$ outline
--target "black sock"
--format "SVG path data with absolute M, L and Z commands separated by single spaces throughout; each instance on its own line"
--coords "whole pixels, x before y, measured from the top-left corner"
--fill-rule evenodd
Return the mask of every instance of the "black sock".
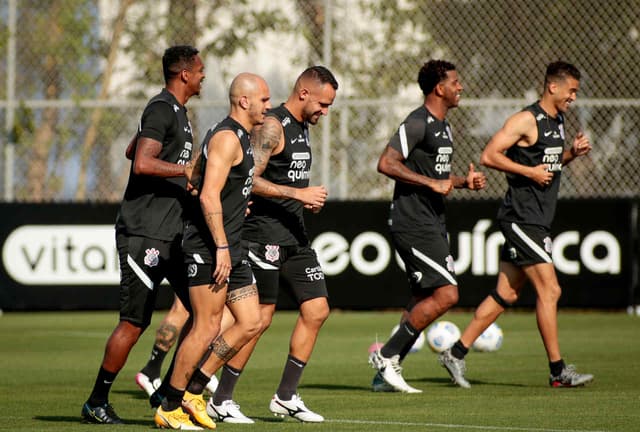
M 168 369 L 165 373 L 164 377 L 162 380 L 161 386 L 158 388 L 156 392 L 164 397 L 166 394 L 166 389 L 169 384 L 170 380 L 172 374 L 174 369 L 175 361 L 177 350 L 174 350 L 174 354 L 173 355 L 172 360 Z
M 560 375 L 565 367 L 565 363 L 564 363 L 563 359 L 561 359 L 555 362 L 549 362 L 549 367 L 551 375 L 555 377 Z
M 402 353 L 406 349 L 405 356 L 419 335 L 420 332 L 416 329 L 406 320 L 405 322 L 401 323 L 398 329 L 390 338 L 381 349 L 380 353 L 386 358 L 390 358 L 397 354 L 402 357 Z
M 150 357 L 148 362 L 141 371 L 143 373 L 149 377 L 152 380 L 160 377 L 162 363 L 168 351 L 163 351 L 158 345 L 154 345 L 152 349 Z
M 293 357 L 289 354 L 287 360 L 283 373 L 280 384 L 276 393 L 281 400 L 290 400 L 297 392 L 297 387 L 306 363 Z
M 465 357 L 468 352 L 468 348 L 465 347 L 459 339 L 451 348 L 451 354 L 456 358 L 461 360 Z
M 175 388 L 168 383 L 165 388 L 164 398 L 161 404 L 163 410 L 169 412 L 181 407 L 182 401 L 184 394 L 184 390 L 179 390 Z
M 224 401 L 233 399 L 233 393 L 237 382 L 242 372 L 242 371 L 224 364 L 220 377 L 219 384 L 213 397 L 214 404 L 219 405 Z
M 118 373 L 110 372 L 101 367 L 98 374 L 91 394 L 89 397 L 88 401 L 91 406 L 97 406 L 106 404 L 108 401 L 108 395 L 111 387 Z
M 189 382 L 187 387 L 187 391 L 193 394 L 202 394 L 206 385 L 207 385 L 211 378 L 204 374 L 201 369 L 196 369 L 191 378 Z

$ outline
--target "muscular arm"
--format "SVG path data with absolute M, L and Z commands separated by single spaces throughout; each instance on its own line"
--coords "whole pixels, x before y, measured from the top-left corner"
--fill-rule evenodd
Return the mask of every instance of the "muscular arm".
M 224 130 L 215 134 L 208 143 L 208 150 L 206 162 L 206 169 L 200 197 L 200 202 L 205 221 L 215 243 L 218 248 L 216 252 L 216 268 L 213 276 L 220 285 L 229 275 L 231 264 L 226 234 L 224 229 L 223 208 L 220 196 L 231 168 L 237 162 L 239 150 L 241 159 L 242 153 L 237 136 L 231 131 Z
M 135 152 L 135 146 L 138 138 L 137 134 L 132 137 L 125 151 L 125 157 L 130 160 L 134 160 L 133 159 Z
M 317 208 L 323 206 L 326 200 L 327 194 L 326 189 L 322 186 L 299 188 L 276 184 L 265 179 L 262 176 L 272 155 L 280 153 L 284 147 L 284 132 L 280 123 L 276 118 L 267 116 L 263 125 L 254 128 L 252 133 L 251 140 L 253 151 L 255 167 L 252 193 L 265 197 L 271 198 L 292 199 L 298 200 L 307 206 Z
M 514 145 L 533 145 L 537 139 L 537 129 L 535 117 L 529 112 L 524 111 L 515 114 L 508 119 L 503 126 L 491 139 L 483 151 L 481 155 L 480 161 L 482 165 L 504 172 L 521 175 L 529 178 L 542 186 L 548 183 L 553 178 L 553 173 L 547 171 L 547 165 L 543 164 L 533 167 L 528 166 L 517 163 L 506 156 L 505 152 Z
M 408 168 L 403 164 L 404 158 L 401 153 L 389 145 L 387 145 L 379 159 L 377 168 L 379 172 L 395 180 L 409 184 L 426 187 L 438 193 L 447 194 L 451 191 L 453 184 L 452 179 L 442 180 L 434 179 L 417 173 Z
M 137 142 L 133 168 L 133 172 L 137 175 L 147 175 L 161 177 L 179 177 L 183 176 L 190 178 L 192 170 L 192 165 L 190 162 L 184 165 L 175 164 L 161 160 L 158 157 L 162 149 L 162 143 L 153 139 L 144 137 L 140 137 Z

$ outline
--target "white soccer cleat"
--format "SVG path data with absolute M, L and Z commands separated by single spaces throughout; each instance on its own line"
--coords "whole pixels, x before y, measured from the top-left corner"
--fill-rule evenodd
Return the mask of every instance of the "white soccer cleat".
M 324 421 L 324 417 L 309 410 L 305 405 L 299 395 L 293 395 L 291 400 L 286 401 L 281 399 L 275 394 L 272 399 L 269 406 L 270 411 L 276 416 L 283 417 L 287 415 L 292 417 L 302 422 L 311 422 L 318 423 Z
M 219 405 L 215 405 L 213 402 L 213 398 L 210 398 L 207 404 L 206 410 L 208 415 L 215 420 L 226 423 L 245 424 L 251 424 L 256 423 L 252 419 L 244 415 L 240 410 L 240 406 L 232 400 L 225 400 Z
M 207 384 L 205 388 L 206 388 L 208 392 L 212 395 L 214 394 L 218 386 L 219 382 L 216 376 L 212 375 L 209 382 Z
M 369 363 L 373 368 L 378 370 L 380 375 L 385 382 L 398 391 L 408 393 L 422 393 L 422 390 L 414 388 L 407 384 L 401 374 L 402 370 L 399 361 L 399 355 L 395 355 L 390 358 L 386 358 L 381 355 L 379 351 L 373 351 L 369 357 Z
M 382 377 L 381 373 L 377 372 L 374 377 L 372 381 L 372 392 L 397 392 L 397 390 L 386 382 Z
M 138 386 L 147 393 L 148 396 L 150 396 L 159 388 L 161 384 L 161 380 L 159 377 L 154 379 L 150 379 L 147 375 L 141 372 L 138 372 L 135 377 L 135 380 Z

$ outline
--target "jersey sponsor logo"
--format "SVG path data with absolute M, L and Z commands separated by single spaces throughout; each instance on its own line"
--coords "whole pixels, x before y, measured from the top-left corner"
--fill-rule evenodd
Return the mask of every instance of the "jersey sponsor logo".
M 281 122 L 282 127 L 285 127 L 291 123 L 291 121 L 290 117 L 286 116 Z
M 158 265 L 159 263 L 159 256 L 160 252 L 156 249 L 154 248 L 150 248 L 145 250 L 144 264 L 148 266 L 149 267 L 154 267 Z
M 545 131 L 544 134 L 545 138 L 546 137 L 550 136 L 553 132 L 554 131 Z
M 542 163 L 548 165 L 547 171 L 552 172 L 558 172 L 562 170 L 562 157 L 563 149 L 560 145 L 556 147 L 549 147 L 544 149 L 544 154 L 543 158 Z
M 198 268 L 197 264 L 192 264 L 194 263 L 190 264 L 189 263 L 187 270 L 187 276 L 190 278 L 192 278 L 196 276 L 197 274 Z
M 290 144 L 293 145 L 297 143 L 298 141 L 298 137 L 294 138 L 290 140 Z
M 320 265 L 315 267 L 309 267 L 305 268 L 305 273 L 307 278 L 311 281 L 324 280 L 324 274 Z
M 442 131 L 439 131 L 434 134 L 434 135 L 436 138 L 440 136 L 441 132 Z
M 292 153 L 292 159 L 295 160 L 307 160 L 311 158 L 311 156 L 309 152 L 296 152 Z
M 539 121 L 546 119 L 546 115 L 542 113 L 541 113 L 536 116 L 536 120 Z
M 438 147 L 438 153 L 436 157 L 436 163 L 434 167 L 435 171 L 439 174 L 447 173 L 451 172 L 451 158 L 453 151 L 453 147 Z
M 248 175 L 245 179 L 244 185 L 241 192 L 246 201 L 246 198 L 247 200 L 251 192 L 253 184 L 253 176 L 255 168 L 256 167 L 252 167 L 249 172 Z
M 280 257 L 279 249 L 279 245 L 265 245 L 265 259 L 268 261 L 272 262 L 276 262 Z

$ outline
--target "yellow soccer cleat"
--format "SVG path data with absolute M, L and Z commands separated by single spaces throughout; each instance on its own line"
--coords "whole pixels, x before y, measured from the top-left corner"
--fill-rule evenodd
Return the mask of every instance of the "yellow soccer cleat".
M 208 429 L 216 429 L 216 424 L 206 412 L 206 403 L 203 398 L 203 394 L 193 394 L 187 391 L 185 391 L 182 402 L 182 409 L 192 416 L 196 423 Z
M 190 419 L 188 414 L 184 412 L 182 408 L 180 407 L 172 411 L 167 411 L 163 410 L 162 406 L 159 406 L 154 417 L 154 421 L 157 427 L 166 429 L 183 430 L 203 430 L 203 428 L 194 424 Z

